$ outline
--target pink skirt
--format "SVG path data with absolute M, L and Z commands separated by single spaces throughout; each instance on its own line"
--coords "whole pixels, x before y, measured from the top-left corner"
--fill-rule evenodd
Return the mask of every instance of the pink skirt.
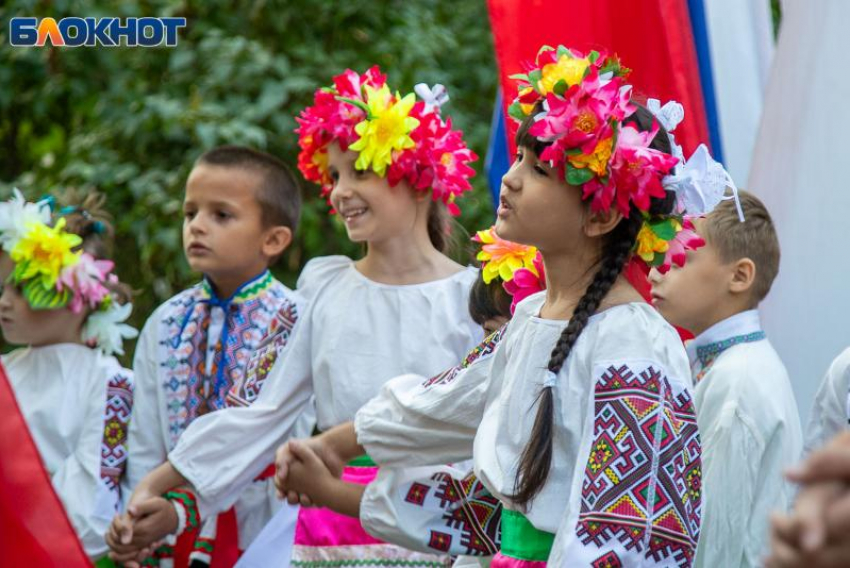
M 385 567 L 424 568 L 440 568 L 451 565 L 450 557 L 413 551 L 384 542 L 369 535 L 363 528 L 358 519 L 339 514 L 325 508 L 301 508 L 298 517 L 291 566 L 301 568 L 343 568 L 373 565 Z M 378 467 L 366 467 L 346 466 L 342 476 L 344 481 L 366 485 L 377 477 Z

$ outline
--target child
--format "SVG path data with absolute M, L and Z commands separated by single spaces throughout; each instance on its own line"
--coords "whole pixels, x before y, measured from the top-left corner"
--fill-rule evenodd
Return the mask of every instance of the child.
M 653 275 L 653 303 L 668 321 L 691 331 L 697 336 L 687 347 L 695 384 L 695 399 L 703 445 L 703 480 L 707 498 L 700 546 L 697 557 L 697 566 L 760 566 L 767 546 L 769 511 L 790 507 L 794 489 L 783 479 L 782 471 L 798 460 L 802 446 L 799 414 L 786 370 L 761 328 L 757 308 L 769 291 L 779 267 L 780 249 L 773 223 L 761 200 L 743 191 L 739 193 L 744 222 L 740 221 L 734 202 L 724 201 L 704 219 L 695 220 L 697 231 L 707 244 L 689 255 L 687 266 L 673 269 L 664 276 Z
M 403 372 L 435 373 L 454 364 L 481 338 L 481 333 L 465 307 L 477 271 L 455 263 L 444 254 L 447 244 L 446 209 L 457 214 L 456 198 L 471 189 L 468 179 L 473 172 L 466 164 L 476 156 L 464 145 L 461 134 L 439 115 L 440 90 L 416 89 L 425 99 L 416 103 L 415 94 L 393 95 L 376 66 L 362 75 L 348 70 L 334 78 L 334 87 L 317 90 L 313 104 L 299 116 L 299 167 L 306 178 L 322 184 L 322 192 L 343 219 L 350 240 L 367 244 L 365 256 L 356 262 L 340 255 L 310 260 L 299 278 L 298 290 L 311 305 L 285 357 L 280 358 L 269 372 L 266 388 L 251 407 L 230 409 L 196 421 L 169 454 L 167 463 L 138 486 L 132 502 L 140 504 L 188 479 L 201 500 L 216 509 L 224 507 L 273 459 L 275 447 L 291 436 L 291 416 L 301 410 L 292 393 L 313 385 L 319 431 L 346 421 L 392 377 Z M 442 563 L 446 559 L 390 546 L 366 534 L 358 521 L 325 510 L 300 509 L 292 558 L 294 562 L 372 562 L 421 566 Z M 367 483 L 378 471 L 366 457 L 346 468 L 347 476 Z
M 248 405 L 258 396 L 266 376 L 262 373 L 250 373 L 249 357 L 260 345 L 268 345 L 262 365 L 270 365 L 287 342 L 300 314 L 299 303 L 291 291 L 273 277 L 269 269 L 291 243 L 300 215 L 299 186 L 284 164 L 270 155 L 244 147 L 222 146 L 202 154 L 187 179 L 184 203 L 183 246 L 190 267 L 204 276 L 202 281 L 165 302 L 148 319 L 137 346 L 134 363 L 137 385 L 136 405 L 130 432 L 129 479 L 134 487 L 150 470 L 162 463 L 191 423 L 197 418 L 230 405 Z M 249 484 L 235 501 L 239 550 L 244 550 L 278 508 L 267 480 Z M 216 518 L 206 520 L 190 550 L 190 560 L 209 564 L 215 554 Z M 174 549 L 164 548 L 156 554 L 160 560 L 171 557 Z
M 497 552 L 500 538 L 501 503 L 487 492 L 472 471 L 472 463 L 469 455 L 466 460 L 450 465 L 402 469 L 389 468 L 381 471 L 375 480 L 367 485 L 339 483 L 337 498 L 330 506 L 334 511 L 359 518 L 365 530 L 377 538 L 415 550 L 446 553 L 461 557 L 454 566 L 463 561 L 476 565 L 476 558 L 489 557 Z M 534 262 L 540 257 L 535 248 L 507 242 L 497 237 L 492 228 L 477 233 L 473 240 L 481 243 L 483 250 L 478 254 L 482 264 L 480 276 L 472 287 L 469 298 L 469 312 L 472 319 L 481 325 L 487 335 L 493 334 L 511 318 L 512 294 L 505 290 L 507 286 L 526 271 L 537 278 Z
M 90 559 L 100 559 L 107 551 L 103 536 L 113 515 L 121 508 L 124 471 L 127 463 L 127 427 L 133 403 L 133 373 L 122 367 L 112 354 L 123 354 L 122 339 L 135 336 L 135 330 L 122 323 L 130 314 L 129 298 L 112 271 L 113 263 L 105 259 L 111 227 L 98 209 L 103 200 L 95 194 L 88 195 L 84 205 L 65 207 L 66 215 L 53 219 L 48 202 L 27 203 L 16 189 L 14 198 L 0 205 L 0 280 L 3 284 L 0 300 L 0 326 L 7 343 L 26 346 L 1 357 L 13 390 L 58 495 Z
M 806 431 L 805 452 L 807 454 L 822 446 L 829 440 L 841 432 L 847 429 L 850 422 L 850 347 L 834 360 L 827 371 L 816 394 Z
M 538 247 L 545 266 L 546 290 L 520 301 L 509 324 L 480 345 L 461 366 L 428 380 L 412 374 L 394 379 L 349 422 L 300 445 L 328 466 L 323 475 L 303 476 L 289 446 L 279 449 L 277 482 L 293 501 L 304 494 L 319 501 L 334 499 L 331 473 L 339 461 L 366 450 L 382 466 L 412 466 L 447 462 L 473 453 L 476 473 L 485 487 L 503 503 L 501 552 L 493 559 L 492 566 L 601 566 L 690 565 L 696 549 L 700 516 L 699 476 L 700 446 L 689 386 L 687 357 L 674 329 L 643 300 L 621 273 L 635 251 L 653 247 L 652 264 L 665 263 L 670 240 L 682 234 L 681 215 L 671 216 L 674 198 L 660 184 L 678 160 L 669 154 L 670 141 L 645 108 L 632 106 L 618 59 L 594 52 L 586 54 L 560 47 L 542 49 L 510 113 L 521 118 L 516 161 L 503 179 L 496 230 L 502 238 Z

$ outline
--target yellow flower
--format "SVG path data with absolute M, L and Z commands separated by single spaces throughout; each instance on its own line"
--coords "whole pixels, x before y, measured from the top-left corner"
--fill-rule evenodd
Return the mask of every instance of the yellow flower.
M 568 155 L 567 158 L 574 168 L 583 168 L 588 167 L 597 175 L 601 177 L 605 175 L 607 171 L 607 167 L 612 153 L 613 145 L 613 136 L 598 142 L 592 154 L 582 154 Z
M 497 236 L 493 227 L 485 231 L 478 231 L 475 240 L 483 244 L 482 249 L 476 257 L 483 263 L 482 274 L 484 282 L 488 284 L 497 277 L 501 278 L 504 283 L 513 279 L 514 272 L 521 268 L 526 268 L 538 275 L 533 263 L 538 250 L 534 247 L 523 245 L 504 240 Z
M 542 71 L 542 76 L 538 84 L 539 92 L 544 95 L 552 92 L 556 83 L 561 80 L 565 81 L 568 87 L 578 84 L 583 79 L 584 74 L 590 63 L 587 58 L 574 58 L 567 55 L 562 55 L 556 63 L 551 63 L 543 66 Z
M 65 219 L 61 217 L 54 227 L 50 227 L 42 223 L 32 223 L 28 225 L 28 230 L 12 250 L 9 257 L 17 264 L 15 276 L 17 282 L 36 277 L 41 278 L 43 284 L 46 289 L 54 287 L 63 268 L 75 264 L 79 258 L 80 252 L 73 252 L 73 248 L 80 245 L 82 240 L 79 236 L 64 231 Z
M 666 253 L 669 247 L 669 242 L 657 236 L 648 223 L 644 223 L 641 228 L 637 236 L 637 254 L 645 261 L 649 263 L 654 259 L 656 253 Z
M 360 170 L 367 170 L 370 166 L 377 175 L 384 177 L 387 168 L 392 162 L 392 154 L 394 150 L 402 150 L 412 148 L 415 144 L 409 135 L 419 124 L 418 119 L 408 116 L 415 102 L 415 94 L 411 93 L 393 103 L 393 99 L 388 87 L 385 85 L 377 90 L 365 85 L 368 118 L 355 125 L 355 131 L 361 137 L 349 148 L 360 153 L 354 167 Z M 395 98 L 399 99 L 398 92 Z

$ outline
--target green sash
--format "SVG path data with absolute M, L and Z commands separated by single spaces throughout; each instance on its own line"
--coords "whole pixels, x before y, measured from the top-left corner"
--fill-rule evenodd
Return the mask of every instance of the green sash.
M 546 562 L 550 554 L 555 536 L 554 534 L 538 530 L 530 523 L 526 517 L 519 512 L 503 509 L 501 524 L 501 551 L 502 555 L 519 560 L 537 562 Z

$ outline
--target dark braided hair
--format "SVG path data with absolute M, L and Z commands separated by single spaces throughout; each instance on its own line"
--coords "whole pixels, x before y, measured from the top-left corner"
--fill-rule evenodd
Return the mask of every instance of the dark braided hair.
M 605 238 L 597 270 L 583 295 L 577 304 L 567 326 L 562 332 L 551 353 L 547 368 L 551 373 L 558 374 L 591 316 L 595 314 L 603 300 L 614 285 L 629 259 L 642 223 L 642 213 L 632 205 L 629 217 L 623 218 Z M 542 489 L 550 472 L 553 450 L 554 393 L 551 386 L 545 386 L 537 397 L 538 407 L 529 441 L 524 449 L 519 462 L 512 500 L 522 506 L 527 505 Z M 539 155 L 545 145 L 527 132 L 534 120 L 527 118 L 518 131 L 517 145 L 531 148 Z M 634 124 L 641 132 L 650 130 L 655 120 L 652 114 L 643 106 L 637 105 L 637 111 L 624 122 Z M 649 215 L 670 214 L 676 197 L 668 191 L 665 198 L 652 198 Z M 654 149 L 670 153 L 671 149 L 669 135 L 659 124 L 659 132 L 650 145 Z M 538 112 L 531 112 L 532 117 Z

